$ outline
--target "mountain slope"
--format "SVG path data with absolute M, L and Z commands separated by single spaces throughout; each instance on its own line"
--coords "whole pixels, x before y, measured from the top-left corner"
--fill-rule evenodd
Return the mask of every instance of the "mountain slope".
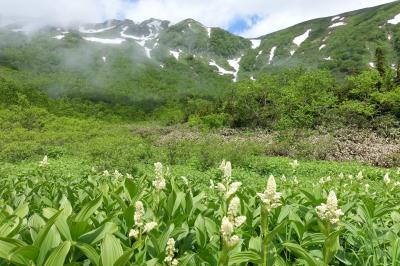
M 0 67 L 12 68 L 15 73 L 56 97 L 64 95 L 74 96 L 79 95 L 94 99 L 127 103 L 136 103 L 152 101 L 157 102 L 176 97 L 191 97 L 191 95 L 215 96 L 230 86 L 231 82 L 246 78 L 257 78 L 258 74 L 299 66 L 310 68 L 325 67 L 340 76 L 349 73 L 354 73 L 374 66 L 374 56 L 377 46 L 384 49 L 389 64 L 395 66 L 400 50 L 400 2 L 395 2 L 386 5 L 350 12 L 331 17 L 311 20 L 280 31 L 253 39 L 247 39 L 237 36 L 219 28 L 209 28 L 191 19 L 185 20 L 173 25 L 167 21 L 151 19 L 138 23 L 128 20 L 112 20 L 97 24 L 78 25 L 68 28 L 46 27 L 34 32 L 29 32 L 29 25 L 8 25 L 0 30 Z

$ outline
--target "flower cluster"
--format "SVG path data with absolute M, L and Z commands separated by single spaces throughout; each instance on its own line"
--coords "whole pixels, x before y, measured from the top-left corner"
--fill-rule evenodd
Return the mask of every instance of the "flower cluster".
M 324 178 L 323 176 L 319 181 L 319 184 L 324 185 L 326 183 L 330 182 L 332 180 L 331 176 L 328 176 Z
M 356 176 L 356 180 L 360 180 L 359 181 L 363 179 L 363 174 L 361 170 Z
M 299 164 L 298 160 L 294 160 L 294 161 L 289 163 L 293 169 L 294 170 L 298 168 L 300 164 Z
M 384 183 L 387 185 L 391 182 L 391 180 L 389 176 L 389 173 L 386 173 L 383 178 Z
M 175 247 L 175 241 L 173 238 L 169 238 L 167 242 L 166 249 L 166 256 L 164 260 L 167 264 L 167 265 L 172 266 L 177 266 L 179 262 L 178 261 L 177 259 L 174 259 L 174 253 L 178 251 L 177 250 Z
M 344 214 L 341 209 L 338 208 L 338 203 L 336 195 L 334 191 L 330 191 L 329 196 L 328 194 L 327 202 L 326 204 L 322 203 L 321 205 L 316 207 L 316 209 L 317 213 L 321 220 L 324 220 L 329 222 L 332 224 L 337 224 L 339 221 L 340 216 Z
M 210 180 L 211 185 L 210 187 L 219 191 L 225 194 L 225 198 L 227 199 L 234 195 L 239 189 L 243 183 L 239 182 L 232 182 L 231 184 L 231 180 L 232 170 L 230 161 L 226 162 L 225 163 L 225 159 L 221 164 L 219 168 L 224 174 L 224 179 L 223 183 L 220 182 L 215 186 L 212 180 Z
M 42 159 L 43 160 L 39 162 L 39 166 L 42 167 L 47 167 L 49 164 L 48 160 L 48 156 L 47 155 Z
M 142 234 L 148 233 L 149 232 L 159 225 L 157 223 L 152 221 L 153 222 L 144 223 L 144 219 L 145 211 L 143 203 L 140 201 L 135 202 L 134 225 L 135 223 L 136 228 L 130 230 L 129 233 L 129 237 L 137 238 Z
M 231 221 L 227 216 L 223 217 L 221 224 L 221 233 L 225 242 L 228 246 L 230 248 L 234 247 L 235 246 L 239 243 L 240 239 L 239 236 L 233 234 L 234 232 L 235 227 L 235 223 Z
M 273 175 L 270 175 L 268 179 L 267 184 L 266 190 L 262 193 L 257 193 L 258 198 L 259 197 L 266 208 L 269 211 L 278 207 L 281 206 L 280 197 L 281 199 L 282 193 L 276 191 L 277 186 L 276 183 L 275 179 Z
M 117 170 L 115 170 L 113 174 L 113 176 L 117 179 L 119 179 L 123 177 L 123 175 Z
M 152 183 L 155 188 L 159 191 L 164 189 L 166 185 L 166 182 L 164 176 L 164 172 L 163 165 L 159 162 L 158 162 L 154 164 L 155 170 L 155 179 Z

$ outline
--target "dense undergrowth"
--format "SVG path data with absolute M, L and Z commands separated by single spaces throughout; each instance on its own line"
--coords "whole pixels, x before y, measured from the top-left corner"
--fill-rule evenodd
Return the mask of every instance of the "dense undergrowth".
M 154 168 L 145 166 L 136 174 L 121 172 L 116 169 L 100 169 L 78 161 L 53 160 L 46 157 L 39 163 L 5 168 L 0 172 L 2 183 L 0 217 L 0 263 L 22 265 L 61 265 L 66 264 L 87 265 L 284 265 L 397 265 L 400 261 L 399 195 L 400 191 L 400 172 L 357 166 L 345 167 L 310 163 L 300 163 L 282 159 L 255 163 L 253 169 L 260 171 L 255 177 L 250 169 L 231 169 L 230 162 L 223 162 L 219 168 L 209 169 L 206 173 L 199 171 L 195 172 L 189 167 L 175 171 L 157 163 Z M 274 172 L 277 178 L 269 177 L 265 192 L 266 176 Z M 331 175 L 320 175 L 329 168 Z

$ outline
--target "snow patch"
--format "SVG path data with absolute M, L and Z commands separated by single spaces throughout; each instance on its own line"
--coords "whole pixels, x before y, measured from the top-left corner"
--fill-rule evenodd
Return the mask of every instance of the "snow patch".
M 336 20 L 340 19 L 340 16 L 336 16 L 331 19 L 332 22 Z
M 389 42 L 392 38 L 392 35 L 388 34 L 387 39 L 388 37 Z
M 310 33 L 313 30 L 309 29 L 303 34 L 298 36 L 293 39 L 293 43 L 297 45 L 298 46 L 299 46 L 308 38 Z
M 375 63 L 373 62 L 369 62 L 369 65 L 371 68 L 375 68 Z
M 100 43 L 105 44 L 120 44 L 127 40 L 121 38 L 109 39 L 105 39 L 93 37 L 84 37 L 83 39 L 87 40 L 88 41 Z
M 252 39 L 254 40 L 250 40 L 252 44 L 252 49 L 256 49 L 260 46 L 261 42 L 261 40 Z
M 256 57 L 256 59 L 264 52 L 262 51 L 263 50 L 259 51 Z
M 144 47 L 146 56 L 149 58 L 151 58 L 151 49 L 146 47 Z
M 250 78 L 252 81 L 256 81 L 257 80 L 253 77 L 255 76 L 251 76 Z
M 389 24 L 398 25 L 396 24 L 400 23 L 400 14 L 399 14 L 394 17 L 394 18 L 387 21 Z
M 326 44 L 322 44 L 319 48 L 319 50 L 321 50 L 326 47 Z
M 52 38 L 59 40 L 61 40 L 66 36 L 62 35 L 58 35 L 53 37 Z
M 229 65 L 235 70 L 234 74 L 234 78 L 233 81 L 236 82 L 237 80 L 237 75 L 239 71 L 240 65 L 241 57 L 238 58 L 229 60 L 227 60 Z
M 102 59 L 105 64 L 107 60 L 107 59 L 104 55 L 102 58 Z
M 293 56 L 295 52 L 295 50 L 291 50 L 290 53 L 291 56 Z
M 221 67 L 213 60 L 212 59 L 209 63 L 210 66 L 214 66 L 217 67 L 219 75 L 226 75 L 224 74 L 234 75 L 234 72 L 233 71 L 229 71 Z
M 86 29 L 82 26 L 79 27 L 79 32 L 87 34 L 101 33 L 102 32 L 110 30 L 115 28 L 117 26 L 113 26 L 100 29 Z
M 339 22 L 335 23 L 329 26 L 329 28 L 333 28 L 346 25 L 346 23 L 344 22 Z
M 275 53 L 275 52 L 277 48 L 277 46 L 274 46 L 270 51 L 268 64 L 271 64 L 273 60 Z
M 212 28 L 208 27 L 207 30 L 207 34 L 209 38 L 211 38 L 211 34 Z
M 327 61 L 331 61 L 332 59 L 330 55 L 329 57 L 328 57 L 322 58 Z
M 177 51 L 171 51 L 173 50 L 169 51 L 170 54 L 175 57 L 176 60 L 178 60 L 181 52 L 181 50 Z

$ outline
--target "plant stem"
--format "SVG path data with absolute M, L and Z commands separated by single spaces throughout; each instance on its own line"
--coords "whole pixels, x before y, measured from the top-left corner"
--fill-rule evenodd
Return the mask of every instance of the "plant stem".
M 268 248 L 269 250 L 268 243 L 268 239 L 267 239 L 269 231 L 268 228 L 268 211 L 264 205 L 262 205 L 261 208 L 261 225 L 262 245 L 261 249 L 262 255 L 262 266 L 267 266 L 268 264 Z
M 222 240 L 223 242 L 221 256 L 220 256 L 218 264 L 220 266 L 228 266 L 229 259 L 228 252 L 229 252 L 225 239 Z

